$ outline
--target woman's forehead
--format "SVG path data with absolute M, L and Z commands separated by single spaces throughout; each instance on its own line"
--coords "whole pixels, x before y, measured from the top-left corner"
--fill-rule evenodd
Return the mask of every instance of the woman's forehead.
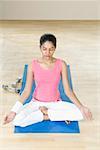
M 47 47 L 54 48 L 54 46 L 52 42 L 48 41 L 44 42 L 46 43 L 43 43 L 42 47 L 46 48 Z

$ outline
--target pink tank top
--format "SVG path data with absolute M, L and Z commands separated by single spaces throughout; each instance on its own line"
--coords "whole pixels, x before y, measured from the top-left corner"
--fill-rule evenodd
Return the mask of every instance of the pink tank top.
M 36 86 L 36 87 L 33 94 L 33 99 L 35 99 L 39 101 L 46 102 L 54 102 L 62 100 L 60 99 L 60 95 L 58 87 L 60 79 L 62 67 L 62 60 L 57 58 L 53 67 L 51 68 L 46 69 L 41 66 L 38 61 L 33 59 L 32 62 L 32 69 L 34 74 L 34 78 Z

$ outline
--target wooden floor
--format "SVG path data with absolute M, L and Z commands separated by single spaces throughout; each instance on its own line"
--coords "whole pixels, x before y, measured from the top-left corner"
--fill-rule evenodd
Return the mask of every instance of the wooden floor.
M 0 126 L 0 150 L 15 150 L 19 149 L 28 150 L 61 150 L 68 150 L 66 149 L 75 150 L 100 150 L 100 101 L 99 97 L 100 89 L 100 32 L 100 21 L 0 21 L 0 81 L 0 85 L 5 84 L 9 84 L 15 81 L 18 76 L 22 76 L 23 68 L 25 63 L 30 63 L 32 59 L 37 57 L 40 55 L 39 44 L 39 39 L 42 34 L 47 33 L 52 33 L 56 35 L 57 39 L 57 49 L 55 53 L 55 57 L 59 57 L 65 60 L 70 65 L 73 83 L 74 91 L 81 102 L 86 105 L 90 108 L 93 114 L 93 121 L 89 122 L 90 121 L 80 121 L 80 127 L 81 133 L 76 135 L 77 134 L 13 134 L 13 127 L 11 123 L 7 125 L 2 125 L 3 119 L 4 117 L 9 111 L 12 106 L 18 98 L 18 95 L 16 94 L 5 92 L 0 86 L 0 121 L 1 119 Z

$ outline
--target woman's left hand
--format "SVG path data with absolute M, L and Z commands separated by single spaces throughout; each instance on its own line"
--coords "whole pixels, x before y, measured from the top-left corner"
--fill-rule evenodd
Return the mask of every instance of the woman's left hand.
M 82 106 L 80 109 L 81 113 L 82 111 L 83 117 L 87 120 L 92 120 L 92 114 L 90 110 L 85 106 Z

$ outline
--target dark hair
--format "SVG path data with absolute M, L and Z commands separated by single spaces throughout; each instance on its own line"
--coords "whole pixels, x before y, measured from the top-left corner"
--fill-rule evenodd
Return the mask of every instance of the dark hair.
M 45 34 L 41 36 L 40 39 L 40 48 L 41 46 L 41 45 L 45 43 L 47 41 L 48 41 L 52 42 L 56 49 L 56 37 L 52 34 Z

